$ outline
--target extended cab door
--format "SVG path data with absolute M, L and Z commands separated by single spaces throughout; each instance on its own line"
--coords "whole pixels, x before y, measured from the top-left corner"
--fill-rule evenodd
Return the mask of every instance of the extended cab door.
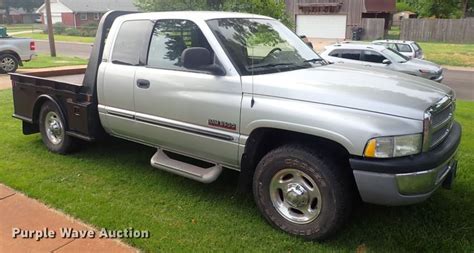
M 140 49 L 147 46 L 145 37 L 149 37 L 154 24 L 148 20 L 129 20 L 119 24 L 117 29 L 112 29 L 117 34 L 109 34 L 110 38 L 109 43 L 114 43 L 109 46 L 110 53 L 103 58 L 104 59 L 100 66 L 98 78 L 99 112 L 101 123 L 108 132 L 115 135 L 129 139 L 133 139 L 137 137 L 136 133 L 137 131 L 134 118 L 135 116 L 135 104 L 133 95 L 135 82 L 135 73 L 137 69 L 144 68 L 143 58 L 140 54 Z
M 170 19 L 157 21 L 153 30 L 150 42 L 146 68 L 137 69 L 135 77 L 134 93 L 137 126 L 140 137 L 143 141 L 174 151 L 220 163 L 231 166 L 237 166 L 240 110 L 242 95 L 240 76 L 234 75 L 217 76 L 206 72 L 192 71 L 182 67 L 181 54 L 188 47 L 203 47 L 208 49 L 214 57 L 216 64 L 220 62 L 218 57 L 201 30 L 194 22 L 188 20 Z

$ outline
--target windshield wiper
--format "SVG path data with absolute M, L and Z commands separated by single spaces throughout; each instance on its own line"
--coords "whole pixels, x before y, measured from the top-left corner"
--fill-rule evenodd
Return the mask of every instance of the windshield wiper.
M 322 58 L 312 58 L 314 59 L 309 59 L 304 61 L 304 63 L 324 63 L 325 65 L 326 61 Z
M 309 59 L 304 61 L 305 63 L 312 62 L 312 63 L 319 62 L 324 62 L 325 60 L 321 58 L 312 58 L 314 59 Z
M 293 66 L 291 67 L 298 66 L 294 63 L 272 63 L 268 64 L 260 65 L 248 66 L 247 69 L 264 68 L 270 67 L 285 66 Z

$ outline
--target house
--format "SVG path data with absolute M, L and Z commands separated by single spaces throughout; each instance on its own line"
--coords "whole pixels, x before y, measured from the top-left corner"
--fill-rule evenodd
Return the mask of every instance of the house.
M 110 10 L 137 11 L 137 9 L 134 5 L 132 0 L 59 0 L 51 0 L 51 12 L 52 22 L 55 23 L 62 22 L 65 26 L 78 27 L 90 23 L 98 23 L 103 14 Z M 42 18 L 42 22 L 46 23 L 46 12 L 44 4 L 36 11 L 40 13 Z
M 22 8 L 11 8 L 10 6 L 9 10 L 9 14 L 8 17 L 5 9 L 0 10 L 0 23 L 24 24 L 33 24 L 38 17 L 38 14 L 34 13 L 30 13 L 24 9 Z
M 398 26 L 400 26 L 403 19 L 416 18 L 417 16 L 417 14 L 413 12 L 409 11 L 402 11 L 404 12 L 399 12 L 394 14 L 393 17 L 393 25 Z
M 296 30 L 297 34 L 306 36 L 312 38 L 345 39 L 352 38 L 352 31 L 356 28 L 362 28 L 368 35 L 373 31 L 388 31 L 391 25 L 392 15 L 396 10 L 396 0 L 286 0 L 286 5 L 287 11 L 296 25 Z M 372 36 L 380 37 L 380 33 Z

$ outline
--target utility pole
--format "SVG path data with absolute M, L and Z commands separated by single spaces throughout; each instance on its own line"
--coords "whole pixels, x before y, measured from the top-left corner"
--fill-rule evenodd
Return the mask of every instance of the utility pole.
M 48 36 L 49 40 L 50 49 L 51 57 L 56 57 L 56 51 L 54 37 L 54 33 L 53 29 L 51 11 L 51 7 L 50 0 L 45 0 L 45 4 L 46 12 Z

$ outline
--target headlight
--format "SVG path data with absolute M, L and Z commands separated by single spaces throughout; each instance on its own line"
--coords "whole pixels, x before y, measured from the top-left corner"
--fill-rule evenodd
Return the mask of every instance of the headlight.
M 386 158 L 399 157 L 417 154 L 421 152 L 422 144 L 422 134 L 414 134 L 410 135 L 387 137 L 380 137 L 369 140 L 366 146 L 364 153 L 365 157 L 378 158 Z
M 420 72 L 424 74 L 435 74 L 436 72 L 437 71 L 433 71 L 424 69 L 419 69 L 419 73 Z

